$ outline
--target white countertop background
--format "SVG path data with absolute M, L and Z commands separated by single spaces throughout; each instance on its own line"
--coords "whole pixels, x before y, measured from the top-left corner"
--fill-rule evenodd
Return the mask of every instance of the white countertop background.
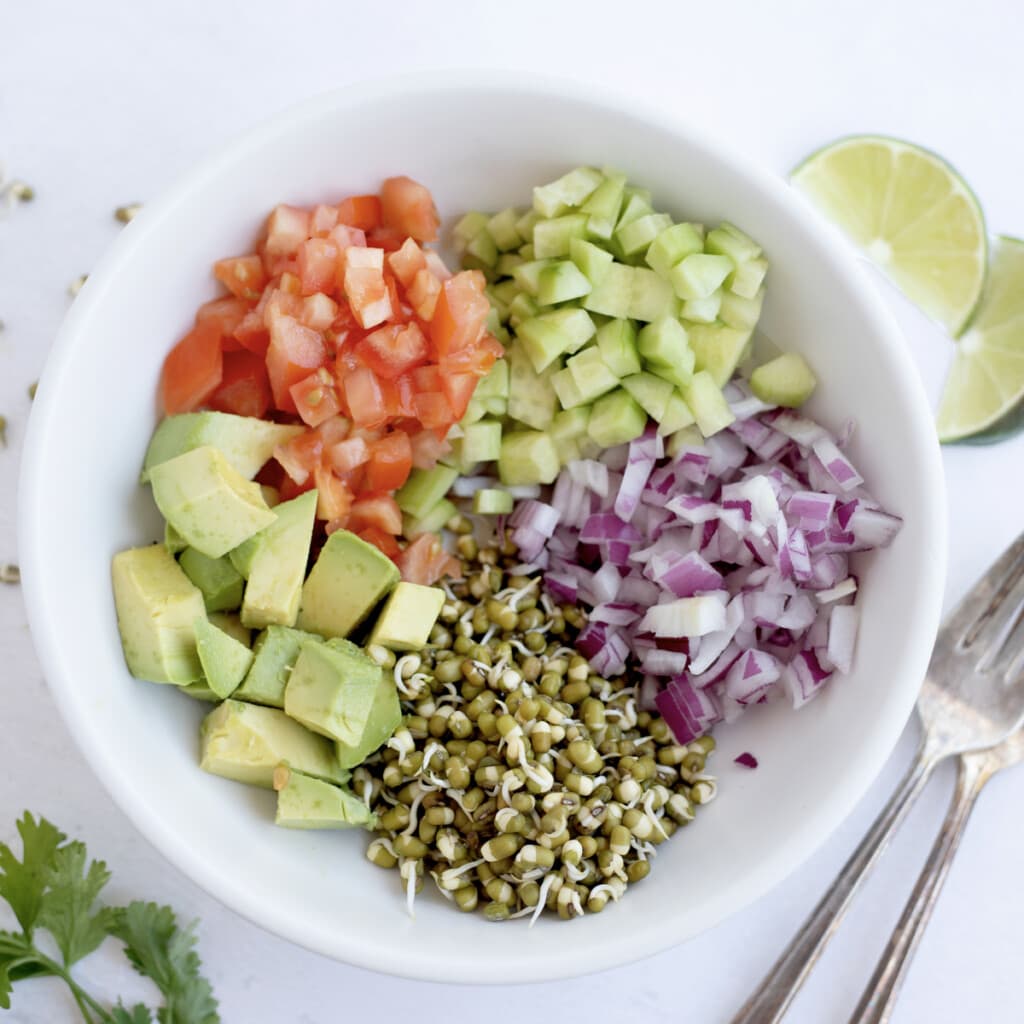
M 108 0 L 10 0 L 0 6 L 0 162 L 36 188 L 39 199 L 0 223 L 0 407 L 9 422 L 7 450 L 0 450 L 0 562 L 16 561 L 15 508 L 19 451 L 30 406 L 25 390 L 38 375 L 68 301 L 67 284 L 90 267 L 116 235 L 115 206 L 155 196 L 196 160 L 268 113 L 310 95 L 372 74 L 458 66 L 506 67 L 617 84 L 624 92 L 668 104 L 781 175 L 820 144 L 847 132 L 878 131 L 921 142 L 952 160 L 977 190 L 993 231 L 1024 235 L 1024 75 L 1017 4 L 1010 0 L 889 0 L 678 2 L 396 2 L 370 5 L 333 0 L 177 0 L 170 4 Z M 644 962 L 596 976 L 530 987 L 464 988 L 403 981 L 340 965 L 279 940 L 220 906 L 165 862 L 113 804 L 75 748 L 40 676 L 17 587 L 0 588 L 0 838 L 10 840 L 22 809 L 42 812 L 109 862 L 112 898 L 169 901 L 185 919 L 200 918 L 201 953 L 228 1024 L 325 1024 L 339 1020 L 474 1021 L 515 1024 L 532 1019 L 727 1022 L 853 849 L 910 758 L 916 735 L 912 726 L 856 813 L 791 879 L 708 934 Z M 980 802 L 900 1001 L 895 1024 L 943 1024 L 954 1019 L 999 1024 L 1021 1021 L 1020 997 L 1024 771 L 996 778 Z M 845 1021 L 901 908 L 943 812 L 953 774 L 946 770 L 932 783 L 788 1018 L 794 1024 L 840 1024 Z M 947 450 L 951 547 L 947 607 L 1021 529 L 1023 437 L 997 447 Z M 893 303 L 932 395 L 936 396 L 952 346 L 880 280 Z M 55 981 L 19 984 L 7 1020 L 36 1024 L 77 1021 L 73 1005 Z M 79 970 L 89 985 L 110 996 L 147 992 L 110 945 Z M 69 494 L 63 514 L 71 516 L 89 494 Z M 111 367 L 110 401 L 125 384 Z

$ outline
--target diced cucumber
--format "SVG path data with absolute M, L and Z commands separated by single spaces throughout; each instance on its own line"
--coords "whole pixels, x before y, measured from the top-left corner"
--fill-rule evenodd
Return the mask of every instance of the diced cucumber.
M 721 298 L 718 317 L 724 324 L 735 328 L 751 330 L 755 327 L 760 317 L 764 294 L 761 290 L 752 298 L 746 298 L 726 289 L 721 294 Z
M 591 282 L 573 262 L 567 260 L 556 262 L 544 268 L 539 275 L 537 298 L 541 305 L 552 305 L 584 296 L 591 291 Z
M 679 321 L 672 317 L 662 317 L 642 327 L 637 337 L 637 347 L 639 354 L 645 363 L 663 367 L 692 365 L 692 354 L 689 347 L 687 330 Z
M 502 277 L 507 277 L 511 276 L 514 269 L 525 261 L 522 255 L 517 252 L 506 252 L 501 254 L 495 267 L 495 271 Z
M 447 499 L 442 499 L 422 517 L 403 515 L 403 536 L 411 538 L 421 533 L 438 533 L 452 517 L 457 514 L 458 510 L 454 503 Z
M 547 185 L 535 187 L 533 191 L 533 208 L 542 217 L 556 217 L 568 208 L 580 206 L 603 181 L 603 175 L 592 167 L 578 167 Z
M 729 257 L 704 253 L 696 253 L 686 257 L 670 271 L 669 278 L 676 295 L 683 300 L 706 298 L 719 288 L 734 269 L 734 265 Z
M 682 223 L 665 228 L 650 245 L 645 258 L 648 265 L 661 276 L 667 279 L 671 269 L 688 256 L 702 251 L 703 245 L 700 233 L 692 223 Z
M 540 314 L 519 324 L 517 330 L 517 337 L 529 356 L 536 371 L 541 373 L 562 354 L 576 352 L 595 334 L 594 323 L 583 308 L 566 308 Z
M 489 286 L 488 290 L 490 294 L 507 308 L 519 293 L 520 289 L 519 285 L 513 280 L 502 280 Z
M 442 465 L 429 470 L 415 469 L 407 481 L 394 497 L 401 511 L 416 517 L 422 517 L 440 501 L 444 498 L 459 473 L 455 470 Z
M 628 224 L 654 212 L 650 202 L 650 192 L 645 195 L 641 192 L 627 186 L 624 191 L 623 207 L 616 225 L 616 233 Z
M 450 433 L 448 437 L 451 450 L 439 460 L 444 466 L 454 469 L 461 475 L 471 475 L 476 471 L 477 463 L 466 457 L 463 446 L 463 438 Z
M 619 173 L 606 171 L 604 181 L 599 185 L 582 206 L 582 212 L 588 215 L 588 233 L 593 237 L 606 241 L 612 237 L 622 206 L 624 189 L 626 184 L 626 176 Z
M 477 211 L 469 211 L 455 225 L 452 230 L 452 238 L 454 246 L 460 253 L 464 252 L 471 241 L 482 230 L 486 228 L 489 219 L 487 214 Z
M 474 236 L 467 245 L 463 257 L 464 265 L 471 268 L 486 269 L 494 268 L 498 261 L 498 250 L 489 230 L 485 227 Z
M 602 281 L 613 262 L 612 254 L 592 243 L 580 238 L 573 238 L 570 242 L 570 257 L 576 266 L 592 285 L 598 285 Z
M 719 386 L 707 371 L 698 371 L 687 386 L 683 389 L 683 396 L 694 416 L 697 425 L 704 437 L 709 437 L 728 426 L 735 418 L 725 399 Z
M 496 421 L 487 419 L 465 426 L 462 441 L 462 447 L 463 457 L 467 463 L 471 463 L 495 461 L 500 455 L 502 429 L 501 424 Z
M 503 253 L 517 249 L 524 240 L 519 234 L 515 224 L 520 214 L 513 208 L 506 208 L 490 218 L 487 223 L 487 228 L 499 251 Z
M 756 368 L 750 378 L 751 388 L 756 396 L 763 401 L 782 406 L 795 407 L 802 405 L 812 394 L 816 386 L 815 375 L 801 355 L 794 352 L 788 352 Z
M 507 398 L 509 393 L 509 365 L 504 359 L 500 359 L 495 362 L 490 370 L 478 383 L 473 395 L 474 400 L 482 400 L 496 397 Z
M 599 399 L 593 406 L 588 426 L 588 434 L 595 442 L 603 447 L 608 448 L 631 441 L 643 433 L 647 422 L 647 414 L 629 393 L 621 388 Z
M 633 267 L 632 288 L 628 312 L 624 314 L 633 319 L 649 322 L 665 316 L 678 316 L 679 304 L 669 283 L 653 271 L 645 267 Z
M 632 321 L 627 319 L 615 319 L 598 328 L 596 335 L 596 343 L 601 352 L 602 359 L 612 372 L 621 378 L 641 372 L 641 362 L 636 348 L 637 330 Z
M 650 190 L 636 185 L 629 185 L 628 182 L 624 189 L 624 202 L 628 203 L 633 197 L 637 197 L 649 206 L 652 204 L 652 194 Z
M 583 401 L 588 403 L 619 386 L 619 379 L 602 360 L 600 350 L 595 346 L 590 346 L 567 360 L 566 367 L 572 375 Z
M 625 255 L 630 256 L 647 249 L 658 236 L 662 232 L 672 225 L 671 217 L 667 214 L 649 213 L 616 228 L 615 237 Z
M 708 232 L 704 247 L 706 252 L 728 256 L 736 266 L 759 257 L 762 252 L 761 247 L 752 239 L 729 222 L 722 222 L 718 227 Z
M 541 375 L 536 372 L 528 355 L 521 345 L 517 344 L 510 347 L 506 355 L 509 377 L 507 412 L 509 417 L 535 429 L 544 430 L 549 426 L 555 413 L 558 401 L 551 375 L 546 373 Z
M 587 218 L 583 213 L 565 215 L 555 218 L 538 221 L 534 227 L 532 239 L 535 259 L 568 258 L 570 250 L 570 243 L 573 238 L 585 238 Z
M 666 444 L 666 453 L 673 459 L 686 449 L 701 449 L 705 448 L 704 438 L 699 429 L 694 425 L 688 425 L 673 433 L 668 438 Z
M 518 252 L 522 259 L 527 262 L 535 260 L 534 247 L 532 241 L 531 241 L 521 246 Z
M 486 318 L 485 323 L 487 329 L 491 334 L 496 335 L 503 331 L 502 316 L 497 306 L 492 302 L 491 307 Z
M 553 483 L 560 469 L 560 462 L 552 437 L 539 431 L 513 431 L 503 435 L 498 465 L 500 480 L 507 486 L 512 486 Z
M 689 343 L 694 355 L 696 370 L 707 371 L 719 388 L 724 387 L 734 374 L 737 367 L 744 357 L 751 335 L 751 331 L 728 327 L 720 324 L 708 325 L 693 324 L 689 331 Z
M 660 424 L 664 417 L 670 400 L 675 390 L 671 383 L 649 373 L 642 372 L 622 379 L 622 386 L 644 409 L 648 415 Z
M 507 318 L 508 314 L 508 304 L 497 295 L 494 290 L 495 285 L 488 284 L 485 291 L 491 306 L 487 321 L 488 330 L 492 330 L 491 325 L 496 324 L 500 326 Z
M 532 207 L 519 217 L 515 224 L 517 233 L 525 240 L 531 240 L 534 226 L 541 217 Z M 526 259 L 531 259 L 534 257 L 522 253 L 522 246 L 519 253 Z
M 674 390 L 670 398 L 658 428 L 658 433 L 664 436 L 675 434 L 682 429 L 695 423 L 695 417 L 679 391 Z
M 591 411 L 589 406 L 582 406 L 558 412 L 555 416 L 550 427 L 551 436 L 557 441 L 565 439 L 575 440 L 586 435 Z
M 460 427 L 464 428 L 468 425 L 477 422 L 488 414 L 487 408 L 482 401 L 480 401 L 474 396 L 467 405 L 466 411 L 459 423 Z
M 474 493 L 473 500 L 473 512 L 482 515 L 504 515 L 512 512 L 514 505 L 514 499 L 508 491 L 496 488 L 485 488 Z
M 763 258 L 758 258 L 739 264 L 727 280 L 727 285 L 732 292 L 744 298 L 754 298 L 761 287 L 768 269 L 768 262 Z
M 554 261 L 550 259 L 535 259 L 521 263 L 518 267 L 513 269 L 512 278 L 522 291 L 533 297 L 537 297 L 541 272 L 546 268 L 553 265 Z
M 585 458 L 580 447 L 579 439 L 569 438 L 555 439 L 555 446 L 561 465 L 564 466 L 571 462 L 580 460 Z
M 508 322 L 513 327 L 517 327 L 519 323 L 536 315 L 541 308 L 533 297 L 523 291 L 518 294 L 508 307 Z
M 633 280 L 635 269 L 613 261 L 602 279 L 582 301 L 582 308 L 612 317 L 623 318 L 630 316 L 633 293 Z
M 565 368 L 553 374 L 551 378 L 551 383 L 560 404 L 563 410 L 572 410 L 585 404 L 585 399 L 569 369 Z
M 685 319 L 695 323 L 706 324 L 712 324 L 717 320 L 722 300 L 723 293 L 720 288 L 706 298 L 685 300 L 682 305 L 680 315 Z

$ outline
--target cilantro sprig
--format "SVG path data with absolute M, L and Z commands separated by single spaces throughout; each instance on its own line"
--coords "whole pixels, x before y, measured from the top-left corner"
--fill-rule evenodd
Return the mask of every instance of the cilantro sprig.
M 27 978 L 48 976 L 62 979 L 68 986 L 86 1024 L 219 1024 L 220 1018 L 210 984 L 201 973 L 193 927 L 180 927 L 172 908 L 138 900 L 120 908 L 97 902 L 111 875 L 103 861 L 89 861 L 85 844 L 69 839 L 46 819 L 26 813 L 16 824 L 23 845 L 20 861 L 8 845 L 0 843 L 0 896 L 10 907 L 22 931 L 0 931 L 0 1010 L 10 1009 L 14 984 Z M 143 1004 L 106 1008 L 80 986 L 70 971 L 75 964 L 97 949 L 108 936 L 123 942 L 125 955 L 137 972 L 151 979 L 163 996 L 163 1005 L 155 1011 Z M 60 955 L 57 960 L 38 948 L 35 938 L 38 929 L 48 932 Z

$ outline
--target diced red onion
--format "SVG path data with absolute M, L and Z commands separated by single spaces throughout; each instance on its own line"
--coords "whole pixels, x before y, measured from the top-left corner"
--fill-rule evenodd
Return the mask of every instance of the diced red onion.
M 827 656 L 832 665 L 840 672 L 847 673 L 851 671 L 859 619 L 859 609 L 852 605 L 837 605 L 832 607 L 828 622 Z
M 756 769 L 759 763 L 756 757 L 752 754 L 748 752 L 744 752 L 734 758 L 734 763 L 749 769 Z

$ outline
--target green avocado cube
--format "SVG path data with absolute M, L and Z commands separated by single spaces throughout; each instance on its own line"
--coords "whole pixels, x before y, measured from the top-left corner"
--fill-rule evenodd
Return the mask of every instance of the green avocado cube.
M 694 415 L 697 425 L 704 437 L 708 437 L 727 427 L 735 418 L 718 385 L 708 371 L 697 371 L 687 386 L 683 390 L 683 397 Z
M 738 365 L 746 356 L 752 336 L 752 330 L 715 325 L 692 325 L 688 333 L 689 344 L 694 355 L 696 370 L 707 371 L 719 388 L 724 387 L 733 376 Z
M 697 228 L 692 223 L 681 223 L 666 228 L 651 242 L 645 257 L 647 264 L 663 278 L 668 278 L 670 271 L 687 256 L 701 252 L 703 248 L 703 240 Z
M 399 572 L 394 563 L 378 549 L 348 531 L 338 530 L 328 537 L 303 587 L 297 623 L 297 627 L 329 637 L 342 637 L 354 630 L 399 580 Z
M 191 546 L 211 558 L 219 558 L 274 521 L 274 512 L 268 508 L 257 484 L 247 480 L 232 467 L 218 449 L 204 445 L 153 467 L 150 476 L 155 501 L 164 517 Z
M 593 405 L 588 426 L 588 434 L 596 442 L 604 448 L 614 447 L 632 440 L 640 436 L 646 427 L 647 415 L 643 408 L 637 403 L 627 391 L 620 389 L 601 398 Z
M 507 486 L 553 483 L 560 469 L 560 461 L 553 441 L 548 434 L 537 431 L 512 431 L 504 434 L 498 466 L 501 482 Z
M 592 346 L 582 350 L 576 355 L 567 360 L 566 367 L 570 371 L 584 403 L 589 403 L 619 386 L 619 379 L 604 362 L 598 347 Z
M 187 543 L 170 524 L 165 523 L 164 545 L 171 554 L 176 555 L 188 547 Z
M 220 700 L 230 696 L 239 686 L 253 662 L 253 653 L 249 648 L 210 622 L 203 616 L 195 620 L 194 626 L 198 653 L 207 686 Z
M 402 714 L 393 673 L 381 671 L 368 716 L 359 739 L 354 745 L 339 739 L 336 743 L 336 755 L 342 768 L 352 768 L 360 764 L 390 738 L 401 723 Z M 346 641 L 329 641 L 329 647 Z
M 437 466 L 432 469 L 415 469 L 407 481 L 395 495 L 396 502 L 402 511 L 414 517 L 421 517 L 427 514 L 437 503 L 443 499 L 459 474 L 457 470 L 444 466 Z
M 205 717 L 200 730 L 200 767 L 207 772 L 237 781 L 271 789 L 275 767 L 283 763 L 300 772 L 337 783 L 345 782 L 350 775 L 339 763 L 335 746 L 327 739 L 313 733 L 278 709 L 244 702 L 229 698 Z
M 253 649 L 254 661 L 240 687 L 233 695 L 237 699 L 283 709 L 285 685 L 304 642 L 321 640 L 317 635 L 292 628 L 270 625 L 257 639 Z
M 419 651 L 425 646 L 445 600 L 443 589 L 400 581 L 388 598 L 374 625 L 367 644 L 378 644 L 395 651 Z
M 298 772 L 283 763 L 274 770 L 273 785 L 277 793 L 275 825 L 298 829 L 332 829 L 356 827 L 373 828 L 377 819 L 368 806 L 350 790 Z
M 202 678 L 202 668 L 196 648 L 194 625 L 196 618 L 206 617 L 203 596 L 162 544 L 118 552 L 112 559 L 112 578 L 118 625 L 126 662 L 131 674 L 137 678 L 156 682 L 186 685 Z
M 158 426 L 150 442 L 145 458 L 141 482 L 147 482 L 154 467 L 198 447 L 211 446 L 217 448 L 232 467 L 245 479 L 252 479 L 263 465 L 271 458 L 274 449 L 304 431 L 305 427 L 272 423 L 262 419 L 218 412 L 196 412 L 167 417 Z
M 212 612 L 237 609 L 241 604 L 244 585 L 244 579 L 226 555 L 216 559 L 212 559 L 193 548 L 187 547 L 179 556 L 179 564 L 191 581 L 202 591 L 207 612 Z

